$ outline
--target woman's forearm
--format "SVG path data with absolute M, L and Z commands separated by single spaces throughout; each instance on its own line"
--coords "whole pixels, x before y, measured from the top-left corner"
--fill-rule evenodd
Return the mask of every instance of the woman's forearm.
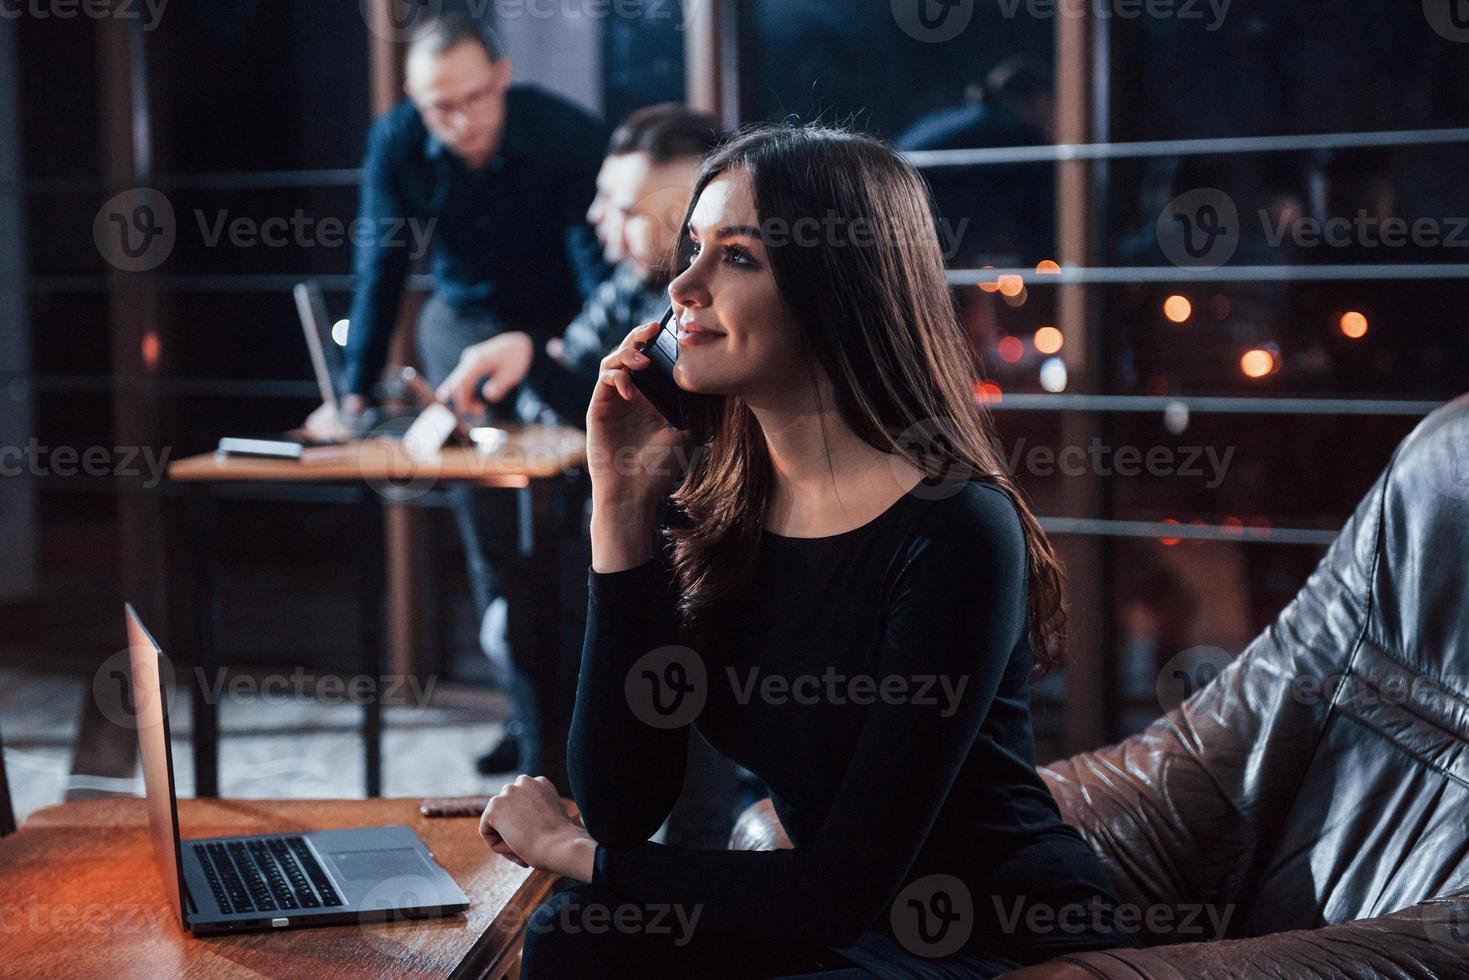
M 681 787 L 689 735 L 685 728 L 667 728 L 650 721 L 635 695 L 645 684 L 638 662 L 652 652 L 677 642 L 678 634 L 671 590 L 671 572 L 655 544 L 655 506 L 620 506 L 595 497 L 592 529 L 593 557 L 585 637 L 568 745 L 568 764 L 572 787 L 588 832 L 599 842 L 633 843 L 646 840 L 666 817 Z

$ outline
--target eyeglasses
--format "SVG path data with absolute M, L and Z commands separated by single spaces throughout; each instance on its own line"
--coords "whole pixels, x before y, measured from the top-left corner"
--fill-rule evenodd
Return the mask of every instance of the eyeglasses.
M 469 115 L 483 109 L 495 92 L 495 84 L 489 83 L 456 101 L 445 101 L 424 105 L 420 103 L 419 108 L 425 115 L 437 121 L 445 121 L 458 114 Z

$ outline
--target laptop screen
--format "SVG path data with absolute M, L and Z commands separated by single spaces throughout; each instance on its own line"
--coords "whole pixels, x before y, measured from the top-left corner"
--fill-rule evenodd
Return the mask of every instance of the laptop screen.
M 162 652 L 129 603 L 126 608 L 131 670 L 131 714 L 137 727 L 138 745 L 143 769 L 150 829 L 156 858 L 165 889 L 174 905 L 181 924 L 186 926 L 182 888 L 180 838 L 167 711 L 168 690 L 163 682 Z
M 343 372 L 343 358 L 333 336 L 322 292 L 317 282 L 307 281 L 296 285 L 293 293 L 315 376 L 323 402 L 336 406 L 345 393 L 340 389 Z

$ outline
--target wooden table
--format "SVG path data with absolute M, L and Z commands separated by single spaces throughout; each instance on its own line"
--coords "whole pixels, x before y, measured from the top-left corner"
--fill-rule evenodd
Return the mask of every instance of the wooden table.
M 515 968 L 528 916 L 559 884 L 554 875 L 524 870 L 489 850 L 478 835 L 476 819 L 427 819 L 418 814 L 419 799 L 257 801 L 228 799 L 182 799 L 179 803 L 185 837 L 312 830 L 401 823 L 410 825 L 471 900 L 467 912 L 430 920 L 334 926 L 194 939 L 179 925 L 157 869 L 142 798 L 106 798 L 75 801 L 35 812 L 18 832 L 0 841 L 0 975 L 10 978 L 59 977 L 157 980 L 186 977 L 342 978 L 504 977 Z
M 546 670 L 536 681 L 544 712 L 562 710 L 554 692 L 574 680 L 558 676 L 554 500 L 559 478 L 585 461 L 585 435 L 577 429 L 536 425 L 504 424 L 508 439 L 494 453 L 472 447 L 450 447 L 424 461 L 410 458 L 399 441 L 381 438 L 307 449 L 299 461 L 222 457 L 209 453 L 178 460 L 167 468 L 170 481 L 184 490 L 188 592 L 192 595 L 188 650 L 177 643 L 165 651 L 177 661 L 197 668 L 192 686 L 196 796 L 218 796 L 218 717 L 207 686 L 218 663 L 215 641 L 218 612 L 215 576 L 219 501 L 230 499 L 349 503 L 358 506 L 362 528 L 358 535 L 360 671 L 369 678 L 382 676 L 385 631 L 383 503 L 424 504 L 445 483 L 510 489 L 520 493 L 518 541 L 520 567 L 507 577 L 508 600 L 527 613 L 510 617 L 512 647 L 525 650 Z M 367 797 L 381 794 L 381 705 L 375 696 L 362 704 Z
M 489 487 L 524 487 L 534 480 L 556 476 L 585 460 L 585 435 L 578 430 L 562 427 L 503 424 L 508 436 L 504 445 L 492 453 L 481 452 L 473 447 L 448 447 L 426 460 L 411 459 L 397 439 L 368 439 L 336 446 L 306 448 L 300 461 L 232 457 L 222 458 L 211 452 L 177 460 L 168 467 L 168 478 L 178 481 L 317 483 L 335 481 L 365 481 L 385 487 L 390 480 L 402 484 L 405 500 L 418 489 L 440 482 L 467 482 Z

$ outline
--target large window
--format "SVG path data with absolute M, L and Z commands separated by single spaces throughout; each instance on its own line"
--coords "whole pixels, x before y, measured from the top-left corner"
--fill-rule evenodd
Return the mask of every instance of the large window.
M 1012 467 L 1076 569 L 1069 589 L 1087 624 L 1074 649 L 1105 687 L 1065 691 L 1069 710 L 1085 702 L 1118 708 L 1112 729 L 1082 732 L 1082 741 L 1132 730 L 1174 704 L 1179 678 L 1200 682 L 1251 641 L 1295 593 L 1398 442 L 1428 409 L 1463 390 L 1469 345 L 1461 311 L 1469 302 L 1469 195 L 1458 177 L 1469 133 L 1469 39 L 1429 20 L 1418 6 L 1256 2 L 1148 7 L 1129 17 L 1107 5 L 913 1 L 846 10 L 815 2 L 751 3 L 742 85 L 748 118 L 817 117 L 856 125 L 908 148 L 934 189 L 944 228 L 972 227 L 950 257 L 951 273 L 980 362 L 976 391 L 991 403 Z M 1044 79 L 1064 41 L 1077 62 L 1053 98 L 1090 122 L 1070 142 L 1094 144 L 1077 151 L 1056 147 L 1055 128 L 1031 124 L 1029 149 L 1013 136 L 1036 102 L 1035 85 L 1014 85 L 1017 63 Z M 1042 710 L 1041 736 L 1061 738 L 1062 718 Z M 1063 695 L 1064 679 L 1042 688 L 1042 700 Z M 1072 209 L 1054 203 L 1069 179 Z

